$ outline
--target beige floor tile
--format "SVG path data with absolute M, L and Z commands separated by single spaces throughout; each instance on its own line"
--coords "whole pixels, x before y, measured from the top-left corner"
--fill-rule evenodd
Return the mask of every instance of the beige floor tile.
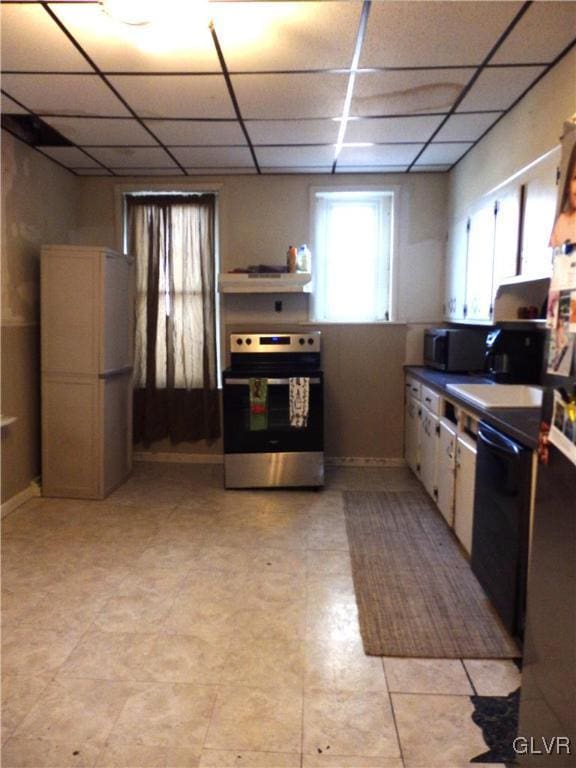
M 140 660 L 138 673 L 143 680 L 161 682 L 211 684 L 218 684 L 222 677 L 227 656 L 228 643 L 216 638 L 212 641 L 192 636 L 182 635 L 161 634 L 156 636 L 148 652 Z
M 300 574 L 305 570 L 305 556 L 298 550 L 241 548 L 218 546 L 203 547 L 194 563 L 195 570 L 246 571 L 259 573 L 264 572 L 274 572 Z
M 377 691 L 387 691 L 386 680 L 380 658 L 365 656 L 360 638 L 339 638 L 338 635 L 330 636 L 326 635 L 308 637 L 305 644 L 305 654 L 306 670 L 305 681 L 306 689 L 319 689 L 333 691 L 354 691 L 358 692 Z
M 179 684 L 156 683 L 152 684 L 140 684 L 128 699 L 110 735 L 111 742 L 150 746 L 160 746 L 184 749 L 200 750 L 204 741 L 216 699 L 216 687 Z
M 400 752 L 389 699 L 386 693 L 331 692 L 327 691 L 310 690 L 306 692 L 304 702 L 304 754 L 311 755 L 328 752 L 332 755 L 345 755 L 399 757 Z
M 487 751 L 487 747 L 483 739 L 481 729 L 475 725 L 471 718 L 474 708 L 468 696 L 399 694 L 391 694 L 392 702 L 404 761 L 407 768 L 427 768 L 465 765 L 472 758 Z
M 1 692 L 2 732 L 3 736 L 10 734 L 15 730 L 36 702 L 40 695 L 47 687 L 53 678 L 49 675 L 43 674 L 29 676 L 4 674 L 2 678 Z
M 199 766 L 203 768 L 239 768 L 240 765 L 244 768 L 301 768 L 301 760 L 299 754 L 268 752 L 229 751 L 219 750 L 203 750 Z
M 51 630 L 83 632 L 88 628 L 105 603 L 107 598 L 96 591 L 88 589 L 84 591 L 71 593 L 47 592 L 40 603 L 22 619 L 21 624 L 40 629 Z
M 247 574 L 243 586 L 243 592 L 237 596 L 241 603 L 241 607 L 246 610 L 271 608 L 291 602 L 300 600 L 304 602 L 306 595 L 306 581 L 304 569 L 299 573 L 280 573 L 269 571 Z
M 305 603 L 301 599 L 282 603 L 275 603 L 261 608 L 241 609 L 235 612 L 232 619 L 233 633 L 234 638 L 243 641 L 248 648 L 253 642 L 257 642 L 263 639 L 278 639 L 286 641 L 303 640 L 305 636 L 306 620 Z
M 3 588 L 1 598 L 1 610 L 2 626 L 15 625 L 30 616 L 35 614 L 35 610 L 39 608 L 45 598 L 45 592 L 32 592 L 24 589 L 14 590 Z M 5 587 L 7 580 L 3 578 L 2 581 Z
M 506 696 L 517 689 L 521 684 L 521 673 L 511 660 L 463 660 L 478 695 L 485 696 Z
M 174 748 L 162 746 L 153 746 L 134 744 L 119 743 L 109 740 L 98 759 L 95 768 L 197 768 L 200 764 L 200 750 L 192 748 Z
M 303 755 L 302 768 L 405 768 L 401 758 L 372 757 L 360 756 L 349 756 L 331 755 L 330 752 L 322 752 L 321 754 L 311 755 Z
M 67 678 L 85 678 L 95 680 L 122 681 L 146 681 L 147 672 L 143 666 L 143 660 L 149 656 L 154 645 L 155 634 L 116 633 L 97 631 L 88 631 L 82 638 L 60 671 L 61 676 Z
M 303 644 L 300 639 L 286 639 L 276 636 L 267 637 L 261 636 L 250 643 L 246 643 L 244 637 L 232 638 L 222 671 L 221 680 L 223 685 L 253 687 L 269 690 L 296 689 L 300 690 L 303 686 L 304 674 L 304 659 Z
M 134 565 L 136 570 L 142 569 L 145 573 L 149 569 L 189 569 L 193 567 L 196 559 L 201 549 L 201 543 L 194 541 L 185 541 L 179 540 L 165 544 L 151 543 L 143 552 Z
M 307 574 L 311 576 L 317 575 L 322 576 L 340 575 L 350 577 L 351 579 L 351 566 L 349 552 L 340 550 L 322 550 L 308 549 L 306 552 L 306 566 Z
M 61 667 L 78 643 L 81 635 L 76 632 L 46 630 L 19 625 L 15 627 L 7 627 L 2 638 L 2 668 L 4 673 L 29 675 L 55 672 Z
M 473 691 L 463 666 L 460 660 L 396 658 L 385 657 L 383 661 L 389 692 L 411 693 L 472 695 Z
M 300 753 L 302 725 L 302 691 L 288 690 L 278 691 L 239 687 L 221 687 L 219 691 L 216 705 L 204 747 L 206 749 Z
M 166 619 L 171 609 L 175 596 L 169 597 L 147 593 L 141 593 L 140 595 L 120 596 L 106 600 L 99 611 L 94 617 L 91 629 L 107 632 L 128 633 L 153 633 L 161 631 L 165 628 Z
M 124 683 L 78 679 L 64 679 L 59 677 L 52 682 L 40 695 L 36 703 L 16 730 L 14 736 L 30 739 L 38 738 L 65 744 L 75 745 L 75 749 L 86 743 L 97 743 L 102 746 L 133 689 L 130 685 Z
M 219 642 L 226 642 L 232 637 L 235 616 L 238 606 L 233 598 L 223 600 L 201 599 L 193 595 L 180 594 L 175 599 L 166 617 L 164 628 L 166 632 L 184 635 L 188 634 L 212 642 L 216 637 Z
M 101 745 L 96 743 L 71 744 L 71 739 L 62 734 L 62 741 L 56 741 L 41 739 L 32 739 L 17 737 L 9 739 L 3 747 L 2 752 L 2 768 L 94 768 L 96 760 L 101 749 Z

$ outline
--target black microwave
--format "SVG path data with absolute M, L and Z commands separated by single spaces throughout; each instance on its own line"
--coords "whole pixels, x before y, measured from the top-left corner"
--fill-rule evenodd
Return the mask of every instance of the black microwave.
M 465 329 L 439 328 L 437 329 L 426 329 L 424 336 L 424 362 L 427 367 L 449 372 L 484 371 L 487 331 L 475 328 Z

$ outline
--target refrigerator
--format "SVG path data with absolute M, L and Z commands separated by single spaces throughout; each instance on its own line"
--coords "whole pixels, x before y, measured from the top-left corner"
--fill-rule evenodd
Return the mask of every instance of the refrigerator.
M 550 766 L 574 768 L 576 764 L 576 247 L 569 244 L 559 248 L 554 258 L 554 268 L 548 304 L 548 331 L 544 360 L 542 424 L 535 499 L 531 528 L 527 593 L 527 606 L 517 748 L 519 764 L 535 768 Z
M 85 246 L 45 245 L 41 252 L 41 374 L 42 492 L 44 496 L 89 499 L 102 499 L 127 479 L 132 467 L 132 395 L 134 292 L 134 263 L 130 257 L 107 248 Z

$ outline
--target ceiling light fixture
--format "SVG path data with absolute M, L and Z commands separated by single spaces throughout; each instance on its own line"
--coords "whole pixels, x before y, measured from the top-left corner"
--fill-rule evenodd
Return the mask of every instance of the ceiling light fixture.
M 112 18 L 128 25 L 141 26 L 151 23 L 158 14 L 158 2 L 154 0 L 100 0 L 103 11 Z

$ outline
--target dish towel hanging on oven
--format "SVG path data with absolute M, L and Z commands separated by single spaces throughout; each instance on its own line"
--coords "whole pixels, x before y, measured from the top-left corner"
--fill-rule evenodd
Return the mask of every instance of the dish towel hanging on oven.
M 249 378 L 250 418 L 250 431 L 266 430 L 268 426 L 268 380 L 265 378 Z
M 297 428 L 305 428 L 307 424 L 309 409 L 309 378 L 305 377 L 291 377 L 289 380 L 289 410 L 290 426 Z

